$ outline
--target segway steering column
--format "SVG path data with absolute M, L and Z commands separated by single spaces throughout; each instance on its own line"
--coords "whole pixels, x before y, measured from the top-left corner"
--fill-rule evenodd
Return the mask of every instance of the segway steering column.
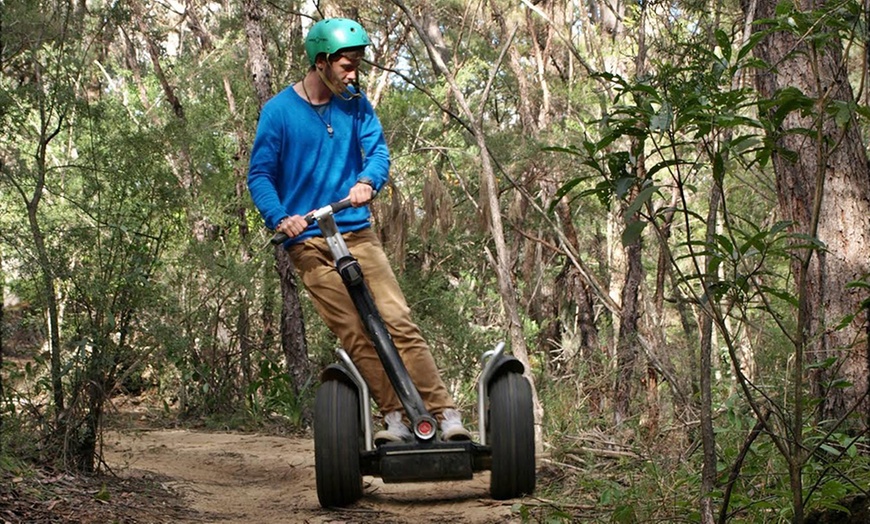
M 309 224 L 317 223 L 326 241 L 335 261 L 336 268 L 344 283 L 384 367 L 386 373 L 412 424 L 412 428 L 418 439 L 425 441 L 433 439 L 436 432 L 435 420 L 427 411 L 420 395 L 412 381 L 408 372 L 377 309 L 365 283 L 362 270 L 357 260 L 352 256 L 336 226 L 333 215 L 338 212 L 352 206 L 348 198 L 321 208 L 310 213 L 305 217 Z M 287 236 L 279 232 L 272 238 L 271 243 L 280 244 L 287 240 Z

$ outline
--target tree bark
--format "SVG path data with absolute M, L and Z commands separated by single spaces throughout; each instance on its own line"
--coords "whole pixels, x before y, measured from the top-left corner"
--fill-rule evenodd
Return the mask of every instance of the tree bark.
M 581 356 L 589 363 L 590 369 L 596 376 L 603 372 L 603 365 L 598 331 L 593 307 L 594 303 L 594 296 L 589 286 L 583 279 L 575 267 L 568 261 L 562 273 L 567 273 L 566 279 L 569 283 L 568 292 L 577 306 L 578 324 L 581 336 Z M 579 253 L 581 247 L 577 232 L 572 219 L 569 206 L 562 200 L 556 207 L 556 212 L 559 217 L 567 242 Z M 599 391 L 596 396 L 601 396 Z
M 478 148 L 481 165 L 480 195 L 482 214 L 495 247 L 494 257 L 487 249 L 490 262 L 496 273 L 500 299 L 505 311 L 505 321 L 510 340 L 513 355 L 523 363 L 526 369 L 525 375 L 531 384 L 536 426 L 536 442 L 541 446 L 541 422 L 543 418 L 543 409 L 540 403 L 531 369 L 528 350 L 525 340 L 522 321 L 519 315 L 515 288 L 513 281 L 500 208 L 498 185 L 488 148 L 486 134 L 483 127 L 483 108 L 492 84 L 494 74 L 498 68 L 499 62 L 493 65 L 490 78 L 483 90 L 481 108 L 480 112 L 476 114 L 472 111 L 463 93 L 450 70 L 442 59 L 436 46 L 402 0 L 393 0 L 394 4 L 404 12 L 425 44 L 434 68 L 443 75 L 454 98 L 468 122 L 474 141 Z M 503 40 L 509 46 L 513 38 L 513 34 L 504 36 Z
M 792 265 L 797 281 L 803 284 L 797 292 L 805 298 L 804 324 L 800 325 L 796 352 L 806 354 L 797 364 L 822 364 L 832 357 L 836 364 L 816 366 L 808 375 L 814 397 L 822 401 L 815 416 L 818 421 L 839 421 L 854 411 L 860 419 L 849 425 L 858 431 L 868 427 L 868 367 L 867 314 L 861 303 L 869 296 L 864 288 L 850 288 L 849 283 L 863 280 L 870 271 L 870 171 L 855 115 L 839 125 L 830 111 L 832 101 L 848 106 L 855 101 L 843 57 L 840 39 L 832 29 L 822 50 L 814 47 L 819 40 L 799 37 L 789 32 L 773 32 L 762 38 L 755 50 L 758 57 L 772 66 L 772 70 L 756 74 L 757 86 L 762 97 L 773 98 L 784 88 L 795 87 L 815 102 L 815 110 L 806 114 L 796 111 L 788 113 L 780 125 L 772 158 L 776 175 L 779 205 L 783 218 L 793 222 L 793 231 L 818 240 L 825 249 L 800 251 Z M 774 18 L 777 1 L 773 0 L 758 0 L 756 19 Z M 801 10 L 824 7 L 825 2 L 797 1 Z M 796 409 L 802 409 L 798 383 L 795 388 Z M 844 381 L 850 384 L 847 388 L 836 386 Z M 815 133 L 795 132 L 809 129 Z M 758 25 L 756 32 L 766 28 Z
M 287 368 L 295 392 L 299 393 L 310 377 L 311 367 L 305 335 L 304 318 L 298 291 L 294 268 L 288 254 L 280 245 L 275 250 L 276 268 L 280 278 L 282 303 L 281 326 L 281 342 Z M 267 56 L 262 36 L 263 32 L 260 24 L 263 17 L 262 7 L 259 0 L 244 0 L 244 23 L 249 55 L 249 65 L 260 108 L 272 97 L 271 77 L 272 68 Z M 267 295 L 272 290 L 266 290 Z
M 614 418 L 617 426 L 630 416 L 630 407 L 632 388 L 635 378 L 635 367 L 639 344 L 638 338 L 639 334 L 638 328 L 641 311 L 639 292 L 643 277 L 642 250 L 642 235 L 638 234 L 631 242 L 625 245 L 626 268 L 621 295 L 622 313 L 619 324 L 619 331 L 616 348 L 617 380 L 614 390 L 615 404 Z M 636 159 L 632 174 L 636 182 L 630 192 L 630 202 L 637 198 L 640 191 L 640 184 L 648 178 L 645 163 L 644 140 L 632 136 L 630 144 L 633 155 Z M 642 77 L 645 73 L 647 49 L 645 42 L 645 28 L 646 11 L 642 8 L 638 33 L 638 49 L 635 61 L 635 77 Z M 625 231 L 630 223 L 641 219 L 640 212 L 636 211 L 622 223 L 621 232 Z M 626 211 L 621 207 L 619 215 L 624 216 Z
M 25 196 L 25 200 L 30 228 L 42 277 L 43 289 L 47 303 L 50 350 L 50 365 L 53 401 L 55 406 L 54 422 L 59 435 L 63 435 L 65 431 L 64 413 L 65 407 L 62 377 L 60 330 L 60 316 L 55 275 L 45 242 L 45 237 L 39 222 L 37 211 L 45 188 L 47 172 L 46 156 L 49 143 L 56 137 L 61 130 L 63 119 L 61 115 L 56 126 L 51 130 L 48 118 L 51 111 L 43 105 L 45 101 L 40 98 L 40 133 L 36 156 L 36 181 L 32 195 L 29 199 Z M 37 65 L 37 76 L 41 85 L 41 71 Z
M 870 270 L 870 173 L 855 114 L 844 119 L 841 111 L 832 111 L 834 102 L 850 108 L 855 102 L 836 29 L 829 32 L 825 40 L 798 35 L 787 29 L 766 33 L 753 52 L 772 69 L 758 72 L 755 77 L 760 96 L 773 100 L 786 88 L 795 88 L 813 104 L 813 111 L 792 110 L 776 121 L 778 107 L 770 107 L 767 116 L 776 132 L 772 157 L 781 215 L 792 223 L 791 231 L 805 237 L 795 242 L 792 269 L 797 287 L 798 305 L 796 333 L 791 337 L 795 346 L 792 392 L 793 415 L 787 455 L 792 496 L 793 523 L 804 522 L 803 469 L 807 455 L 804 437 L 804 383 L 808 378 L 813 398 L 818 401 L 815 414 L 816 422 L 860 435 L 868 428 L 868 366 L 867 312 L 863 305 L 868 295 L 865 287 L 851 288 L 850 283 L 865 280 Z M 744 2 L 747 17 L 771 19 L 777 16 L 776 0 L 758 0 L 756 13 Z M 794 5 L 803 12 L 826 7 L 824 2 L 798 1 Z M 820 247 L 808 249 L 806 238 Z M 755 31 L 768 31 L 767 26 L 756 26 Z M 813 31 L 827 31 L 823 25 Z
M 701 519 L 704 524 L 714 523 L 712 494 L 714 489 L 717 474 L 716 447 L 713 423 L 712 389 L 713 369 L 713 341 L 714 309 L 716 305 L 710 292 L 718 278 L 718 274 L 710 274 L 703 277 L 703 285 L 706 298 L 706 313 L 700 317 L 700 339 L 699 386 L 700 396 L 698 409 L 700 417 L 700 427 L 703 451 L 703 458 L 701 482 Z M 712 244 L 717 228 L 717 218 L 722 196 L 721 187 L 715 182 L 711 190 L 707 217 L 705 241 Z M 704 261 L 705 267 L 710 267 L 709 259 Z
M 614 412 L 615 422 L 618 426 L 630 416 L 630 409 L 632 386 L 637 379 L 635 371 L 638 349 L 638 326 L 640 314 L 639 291 L 643 275 L 641 256 L 642 250 L 642 238 L 639 234 L 631 243 L 625 246 L 627 266 L 621 293 L 621 301 L 622 313 L 619 324 L 619 336 L 616 348 L 617 376 L 614 388 L 615 411 Z M 634 197 L 637 193 L 636 188 L 632 193 Z M 638 217 L 636 213 L 633 218 L 637 221 Z
M 259 0 L 245 0 L 243 4 L 244 14 L 244 25 L 248 50 L 248 65 L 250 70 L 252 82 L 256 93 L 260 108 L 273 96 L 272 85 L 272 69 L 265 48 L 261 23 L 263 16 L 263 11 Z

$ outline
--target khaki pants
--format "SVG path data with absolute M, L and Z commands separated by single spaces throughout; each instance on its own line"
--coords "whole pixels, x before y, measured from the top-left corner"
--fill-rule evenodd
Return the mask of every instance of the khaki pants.
M 370 388 L 371 392 L 383 415 L 403 408 L 387 376 L 344 284 L 334 266 L 334 262 L 325 240 L 320 236 L 291 246 L 288 251 L 317 311 L 327 325 L 338 337 Z M 429 412 L 440 420 L 442 411 L 455 406 L 441 378 L 431 353 L 418 327 L 411 319 L 409 308 L 378 238 L 371 228 L 362 230 L 343 235 L 350 252 L 359 262 L 367 285 L 380 314 L 405 365 Z

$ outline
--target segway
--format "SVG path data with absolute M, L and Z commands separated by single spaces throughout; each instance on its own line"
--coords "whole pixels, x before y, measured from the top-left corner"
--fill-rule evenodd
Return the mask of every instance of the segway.
M 365 326 L 387 374 L 411 423 L 414 440 L 375 446 L 373 442 L 371 400 L 368 386 L 344 349 L 337 349 L 338 361 L 323 370 L 315 402 L 314 431 L 316 483 L 319 502 L 325 508 L 346 506 L 363 497 L 362 477 L 366 475 L 380 477 L 386 483 L 472 479 L 475 472 L 491 470 L 490 492 L 494 499 L 505 500 L 533 493 L 536 480 L 533 408 L 530 384 L 523 376 L 524 366 L 519 360 L 504 353 L 504 342 L 482 354 L 482 371 L 478 384 L 478 441 L 442 441 L 436 438 L 436 420 L 427 410 L 375 306 L 364 280 L 359 263 L 353 258 L 336 226 L 333 215 L 351 206 L 349 198 L 315 210 L 305 217 L 309 224 L 317 223 L 335 260 L 335 265 Z M 280 232 L 271 239 L 272 244 L 280 244 L 288 238 Z

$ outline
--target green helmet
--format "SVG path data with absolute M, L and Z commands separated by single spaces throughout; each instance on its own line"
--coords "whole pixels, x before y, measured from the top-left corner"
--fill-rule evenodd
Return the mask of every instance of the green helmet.
M 317 55 L 321 53 L 331 55 L 342 49 L 356 47 L 369 46 L 371 42 L 364 28 L 355 21 L 342 18 L 335 18 L 322 20 L 313 25 L 305 38 L 305 48 L 310 64 L 314 66 Z

